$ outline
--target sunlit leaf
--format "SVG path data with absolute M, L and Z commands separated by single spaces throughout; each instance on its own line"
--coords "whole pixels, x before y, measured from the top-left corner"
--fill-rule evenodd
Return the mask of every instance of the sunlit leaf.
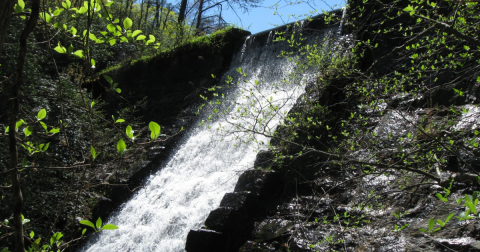
M 140 34 L 141 33 L 143 32 L 140 30 L 136 30 L 132 33 L 132 37 L 134 37 Z
M 79 223 L 83 225 L 85 225 L 93 228 L 94 230 L 95 228 L 95 227 L 93 223 L 87 220 L 81 220 Z
M 111 33 L 115 32 L 116 28 L 115 25 L 111 24 L 109 24 L 108 23 L 107 28 Z
M 51 133 L 55 134 L 60 132 L 60 128 L 56 128 L 52 129 L 48 132 Z
M 45 109 L 41 109 L 38 113 L 37 116 L 37 120 L 41 120 L 45 118 L 47 113 L 46 114 L 46 110 Z
M 121 139 L 117 142 L 117 149 L 120 154 L 121 154 L 125 151 L 126 147 L 126 146 L 125 142 Z
M 51 17 L 50 14 L 45 12 L 41 12 L 40 15 L 40 17 L 48 23 L 52 22 L 51 21 Z
M 97 155 L 95 150 L 93 146 L 91 146 L 91 151 L 90 149 L 91 153 L 91 154 L 93 158 L 94 161 Z
M 124 26 L 125 29 L 129 29 L 132 25 L 132 21 L 131 19 L 127 17 L 123 22 Z
M 97 229 L 101 227 L 102 223 L 102 221 L 100 217 L 99 217 L 96 222 L 96 227 Z
M 154 140 L 155 140 L 159 137 L 161 129 L 160 125 L 159 125 L 155 122 L 151 121 L 149 124 L 149 128 L 151 132 L 151 139 Z
M 32 134 L 33 132 L 33 127 L 31 125 L 27 126 L 24 130 L 25 137 L 26 136 L 28 136 Z
M 113 224 L 107 224 L 103 226 L 102 229 L 105 230 L 112 230 L 119 229 L 119 227 Z
M 74 52 L 73 55 L 74 55 L 80 58 L 84 58 L 84 55 L 83 50 L 78 50 Z
M 62 53 L 63 54 L 67 52 L 66 48 L 62 46 L 61 46 L 60 42 L 58 42 L 58 46 L 53 49 L 59 53 Z

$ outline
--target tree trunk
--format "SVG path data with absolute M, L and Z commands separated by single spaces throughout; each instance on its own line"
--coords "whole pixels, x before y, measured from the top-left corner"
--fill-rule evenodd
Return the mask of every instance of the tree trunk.
M 1 1 L 0 2 L 0 56 L 1 56 L 4 40 L 11 19 L 12 13 L 14 10 L 14 6 L 17 1 L 13 0 L 3 0 Z
M 182 0 L 181 2 L 180 11 L 179 9 L 178 23 L 181 24 L 182 24 L 185 19 L 185 13 L 187 5 L 187 0 Z
M 148 27 L 148 22 L 147 24 L 148 19 L 148 15 L 149 9 L 151 5 L 151 0 L 147 0 L 147 5 L 145 15 L 145 31 L 147 31 Z
M 142 0 L 140 8 L 141 9 L 140 18 L 138 26 L 138 29 L 141 30 L 141 26 L 143 18 L 143 10 L 144 0 Z
M 152 31 L 153 29 L 158 27 L 159 17 L 159 13 L 160 7 L 161 5 L 160 0 L 156 0 L 155 13 L 154 21 L 151 27 L 152 27 Z M 162 4 L 163 6 L 163 1 Z M 163 8 L 162 9 L 163 11 Z
M 163 26 L 162 30 L 164 30 L 166 27 L 168 21 L 169 15 L 171 11 L 171 5 L 167 5 L 166 9 L 167 7 L 167 9 L 165 13 L 166 13 L 165 18 L 163 22 Z M 162 10 L 163 12 L 163 9 Z
M 22 32 L 20 39 L 20 50 L 17 58 L 15 78 L 15 82 L 12 91 L 12 98 L 11 96 L 12 105 L 9 126 L 9 140 L 10 162 L 10 167 L 11 171 L 10 174 L 13 192 L 14 202 L 14 218 L 13 222 L 15 231 L 15 252 L 25 252 L 25 248 L 23 236 L 22 209 L 23 211 L 23 199 L 18 171 L 17 171 L 16 167 L 18 163 L 18 155 L 15 124 L 18 118 L 19 110 L 20 89 L 23 81 L 23 71 L 27 49 L 27 39 L 29 35 L 35 28 L 39 14 L 40 0 L 32 0 L 31 13 L 26 26 Z
M 200 30 L 201 20 L 203 9 L 202 11 L 203 7 L 203 4 L 204 0 L 198 0 L 200 1 L 199 4 L 197 19 L 196 26 L 196 31 L 197 35 L 200 34 Z
M 126 0 L 125 5 L 125 11 L 123 17 L 124 18 L 128 17 L 129 4 L 129 0 Z

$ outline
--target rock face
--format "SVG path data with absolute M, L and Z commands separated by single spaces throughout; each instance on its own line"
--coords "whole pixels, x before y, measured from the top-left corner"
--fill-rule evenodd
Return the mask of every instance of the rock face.
M 243 38 L 251 34 L 250 32 L 237 29 L 232 29 L 227 32 L 216 37 L 208 43 L 200 42 L 177 48 L 172 52 L 159 55 L 147 61 L 140 61 L 131 65 L 127 65 L 108 73 L 122 91 L 121 96 L 130 101 L 140 101 L 146 97 L 146 109 L 140 112 L 146 122 L 153 121 L 163 124 L 173 124 L 183 117 L 190 117 L 191 113 L 183 111 L 199 100 L 199 94 L 203 94 L 211 86 L 220 84 L 218 79 L 211 76 L 221 76 L 229 67 L 232 57 L 240 48 L 243 42 Z M 90 84 L 96 97 L 101 96 L 109 105 L 106 109 L 114 113 L 121 107 L 122 99 L 110 92 L 105 92 L 105 87 L 111 86 L 102 77 Z

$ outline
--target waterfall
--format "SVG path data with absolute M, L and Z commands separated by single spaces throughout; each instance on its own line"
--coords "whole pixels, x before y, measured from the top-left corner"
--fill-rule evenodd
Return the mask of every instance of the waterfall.
M 146 184 L 127 202 L 105 222 L 119 226 L 119 230 L 103 231 L 79 251 L 139 251 L 143 252 L 148 251 L 184 251 L 185 241 L 189 230 L 200 228 L 211 210 L 218 206 L 224 194 L 232 191 L 241 172 L 252 168 L 258 150 L 267 147 L 269 139 L 264 136 L 232 128 L 232 124 L 260 131 L 268 134 L 273 132 L 275 128 L 284 118 L 297 99 L 304 91 L 305 84 L 314 80 L 315 74 L 303 73 L 298 79 L 297 84 L 290 84 L 284 81 L 289 79 L 289 75 L 295 68 L 295 63 L 283 57 L 278 57 L 282 50 L 289 50 L 284 41 L 271 43 L 273 33 L 268 38 L 254 39 L 262 34 L 250 36 L 246 39 L 242 49 L 232 61 L 230 69 L 223 78 L 223 82 L 231 77 L 233 83 L 240 83 L 225 91 L 227 97 L 222 110 L 229 113 L 214 117 L 214 121 L 192 129 L 182 145 L 175 150 L 164 166 L 148 178 Z M 309 35 L 308 43 L 314 43 L 317 39 L 321 40 L 324 36 L 335 36 L 338 27 L 321 31 L 314 35 Z M 199 120 L 205 120 L 211 111 L 205 111 Z M 258 113 L 267 118 L 264 122 L 258 122 Z M 277 107 L 272 113 L 271 106 Z M 246 114 L 243 109 L 249 110 Z

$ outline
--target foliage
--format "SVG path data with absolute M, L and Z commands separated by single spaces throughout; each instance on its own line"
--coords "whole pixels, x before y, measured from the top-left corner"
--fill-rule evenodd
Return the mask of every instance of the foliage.
M 117 62 L 129 54 L 147 54 L 175 43 L 175 26 L 172 21 L 175 14 L 171 11 L 165 12 L 163 25 L 150 34 L 134 28 L 136 23 L 125 15 L 121 20 L 112 14 L 120 10 L 113 1 L 75 1 L 43 2 L 39 15 L 41 20 L 33 27 L 34 36 L 28 37 L 29 52 L 25 58 L 17 57 L 18 51 L 26 48 L 20 41 L 21 35 L 27 26 L 22 19 L 34 19 L 35 3 L 19 1 L 13 10 L 18 14 L 13 17 L 2 55 L 1 73 L 5 76 L 0 83 L 0 94 L 2 101 L 0 108 L 0 123 L 3 127 L 0 136 L 0 161 L 3 168 L 1 174 L 15 172 L 20 180 L 18 188 L 23 190 L 23 199 L 10 191 L 13 183 L 16 187 L 15 181 L 9 181 L 7 176 L 2 176 L 0 215 L 7 220 L 2 226 L 2 244 L 13 245 L 12 235 L 18 228 L 16 216 L 23 213 L 41 221 L 21 228 L 38 238 L 27 251 L 43 251 L 71 245 L 70 241 L 63 243 L 63 235 L 69 241 L 75 233 L 76 217 L 85 218 L 91 215 L 91 210 L 99 196 L 115 187 L 109 182 L 117 182 L 129 171 L 124 161 L 135 155 L 141 158 L 144 148 L 164 141 L 168 136 L 160 134 L 159 124 L 150 142 L 139 118 L 131 116 L 142 106 L 141 102 L 130 104 L 115 114 L 121 117 L 111 122 L 103 110 L 104 102 L 94 98 L 84 88 L 85 79 L 99 69 Z M 106 91 L 119 96 L 121 91 L 109 76 L 104 75 L 110 85 Z M 14 211 L 11 202 L 23 202 L 24 198 L 26 204 L 22 212 Z M 13 152 L 19 159 L 18 165 L 11 167 L 8 154 Z M 50 238 L 50 243 L 40 247 L 40 240 L 47 242 L 52 230 L 63 229 Z M 8 147 L 9 137 L 15 133 L 15 151 Z M 11 101 L 18 101 L 19 112 L 9 110 Z M 101 227 L 101 219 L 100 226 L 94 226 L 95 231 L 114 228 L 111 223 Z M 129 122 L 129 131 L 123 131 L 116 123 Z M 11 92 L 21 88 L 21 97 Z M 19 74 L 24 76 L 22 82 L 15 79 Z M 24 250 L 19 242 L 15 242 L 18 250 Z M 133 137 L 134 128 L 139 133 Z M 132 141 L 124 142 L 125 136 Z M 141 141 L 133 142 L 136 137 Z M 23 239 L 22 235 L 15 235 Z
M 320 43 L 305 46 L 300 33 L 280 33 L 277 41 L 287 41 L 293 49 L 284 52 L 281 56 L 297 63 L 296 69 L 285 83 L 292 85 L 302 85 L 300 77 L 310 71 L 316 73 L 316 81 L 306 87 L 306 94 L 300 98 L 275 132 L 266 130 L 266 123 L 279 113 L 279 106 L 254 92 L 260 80 L 240 94 L 255 101 L 238 104 L 239 117 L 251 119 L 248 124 L 234 118 L 226 120 L 227 110 L 218 109 L 208 118 L 210 122 L 216 122 L 216 118 L 221 117 L 230 124 L 231 128 L 220 125 L 211 126 L 225 134 L 244 135 L 246 141 L 255 141 L 255 134 L 265 135 L 271 138 L 269 148 L 274 157 L 275 169 L 287 173 L 293 170 L 296 178 L 314 184 L 314 175 L 329 167 L 351 174 L 349 180 L 363 181 L 393 174 L 395 178 L 388 186 L 388 191 L 376 196 L 373 190 L 368 197 L 356 199 L 362 204 L 368 202 L 369 207 L 392 210 L 381 204 L 381 200 L 394 191 L 405 197 L 413 191 L 429 198 L 436 195 L 441 201 L 446 201 L 451 189 L 446 189 L 450 183 L 476 184 L 478 175 L 478 122 L 477 87 L 480 80 L 478 71 L 479 61 L 478 19 L 480 14 L 476 2 L 447 1 L 435 2 L 418 0 L 404 1 L 350 1 L 349 17 L 344 21 L 345 31 L 354 32 L 337 39 L 335 48 L 326 40 Z M 477 216 L 478 193 L 462 197 L 466 211 L 458 217 L 453 212 L 444 219 L 430 219 L 424 231 L 430 233 L 443 229 L 454 216 L 464 221 Z M 216 90 L 211 90 L 220 99 L 208 101 L 205 106 L 214 106 L 218 103 L 227 104 L 232 101 L 222 101 L 221 94 Z M 395 222 L 393 231 L 398 232 L 408 229 L 408 223 Z M 325 22 L 340 22 L 338 15 L 326 14 Z M 445 196 L 430 188 L 433 184 L 445 188 Z M 394 212 L 394 216 L 400 219 L 403 215 Z M 240 74 L 244 76 L 250 75 L 239 69 Z M 364 28 L 365 23 L 372 24 Z

